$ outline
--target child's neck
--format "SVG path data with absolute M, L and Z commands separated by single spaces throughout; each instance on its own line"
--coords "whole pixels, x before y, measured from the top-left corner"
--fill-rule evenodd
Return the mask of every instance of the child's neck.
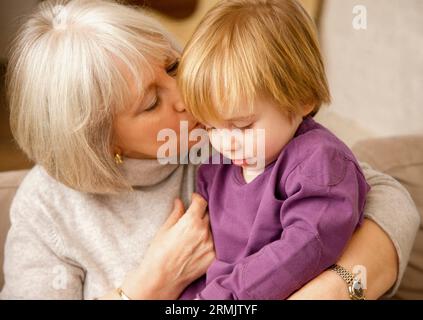
M 241 167 L 242 172 L 244 180 L 248 184 L 252 182 L 259 176 L 264 173 L 264 172 L 268 166 L 272 165 L 277 159 L 277 157 L 276 157 L 272 160 L 273 159 L 266 161 L 264 168 L 263 167 L 259 168 L 247 167 Z
M 242 170 L 243 176 L 246 183 L 248 184 L 255 180 L 262 172 L 263 171 L 261 171 L 245 168 L 243 166 Z

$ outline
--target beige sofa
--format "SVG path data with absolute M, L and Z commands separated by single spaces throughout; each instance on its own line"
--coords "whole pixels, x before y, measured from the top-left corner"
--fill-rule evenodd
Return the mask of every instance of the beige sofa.
M 399 181 L 408 189 L 416 203 L 422 216 L 423 216 L 423 136 L 403 136 L 405 137 L 373 139 L 366 140 L 357 144 L 354 148 L 356 155 L 362 160 L 370 164 L 374 167 L 393 176 Z M 399 291 L 396 298 L 409 299 L 423 299 L 423 226 L 421 226 L 417 238 L 406 273 Z M 3 251 L 4 243 L 7 231 L 10 225 L 9 218 L 9 210 L 11 202 L 17 188 L 27 172 L 28 171 L 2 172 L 0 177 L 0 261 L 3 265 Z M 0 276 L 0 287 L 3 287 L 3 274 L 1 271 Z
M 413 199 L 416 204 L 421 217 L 421 223 L 404 277 L 400 288 L 395 298 L 400 299 L 423 299 L 423 135 L 416 135 L 412 136 L 408 136 L 389 138 L 369 139 L 358 143 L 352 148 L 359 159 L 368 163 L 374 168 L 390 175 L 399 181 L 410 193 Z

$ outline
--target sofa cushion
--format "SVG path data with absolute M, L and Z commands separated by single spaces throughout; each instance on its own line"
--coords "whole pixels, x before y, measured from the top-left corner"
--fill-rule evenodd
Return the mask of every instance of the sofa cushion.
M 0 263 L 1 267 L 0 278 L 0 288 L 2 288 L 4 280 L 3 275 L 3 267 L 4 249 L 4 245 L 8 230 L 10 226 L 9 215 L 9 211 L 12 200 L 15 194 L 18 187 L 28 171 L 26 170 L 24 171 L 13 171 L 0 173 Z
M 370 139 L 358 143 L 353 147 L 353 151 L 360 160 L 368 163 L 374 168 L 387 174 L 393 177 L 401 183 L 410 193 L 417 206 L 421 216 L 421 223 L 405 274 L 398 292 L 394 298 L 401 299 L 423 299 L 423 135 L 416 135 L 414 136 L 408 136 L 388 138 Z

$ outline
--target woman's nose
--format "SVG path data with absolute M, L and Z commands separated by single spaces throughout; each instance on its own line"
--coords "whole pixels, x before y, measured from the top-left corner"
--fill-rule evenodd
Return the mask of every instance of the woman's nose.
M 174 104 L 174 107 L 175 111 L 179 112 L 179 113 L 187 111 L 185 105 L 180 97 L 178 97 L 178 100 L 177 98 Z
M 195 121 L 194 117 L 192 115 L 186 107 L 186 106 L 182 100 L 181 96 L 178 94 L 173 103 L 173 107 L 175 111 L 179 116 L 180 120 L 190 121 L 189 122 Z
M 176 80 L 175 83 L 172 89 L 173 101 L 173 106 L 175 110 L 176 111 L 181 113 L 187 111 L 181 95 L 177 86 L 176 85 Z

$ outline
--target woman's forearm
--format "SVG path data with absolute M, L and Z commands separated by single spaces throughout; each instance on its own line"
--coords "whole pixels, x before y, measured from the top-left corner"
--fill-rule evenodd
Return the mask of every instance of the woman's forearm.
M 390 289 L 397 279 L 398 267 L 398 260 L 396 250 L 392 242 L 386 233 L 375 223 L 370 220 L 365 219 L 361 228 L 356 231 L 346 248 L 343 254 L 337 263 L 351 271 L 355 266 L 360 265 L 366 267 L 367 285 L 366 295 L 367 299 L 378 299 Z M 349 299 L 347 285 L 335 272 L 328 270 L 317 277 L 291 296 L 290 299 Z

